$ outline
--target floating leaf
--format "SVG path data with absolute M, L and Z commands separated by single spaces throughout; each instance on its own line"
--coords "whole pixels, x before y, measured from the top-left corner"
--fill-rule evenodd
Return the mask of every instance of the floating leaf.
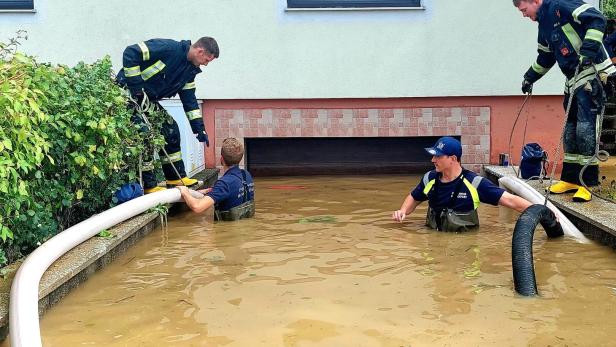
M 336 223 L 338 219 L 334 216 L 328 215 L 323 215 L 321 216 L 316 216 L 306 217 L 299 220 L 300 225 L 301 224 L 308 223 Z

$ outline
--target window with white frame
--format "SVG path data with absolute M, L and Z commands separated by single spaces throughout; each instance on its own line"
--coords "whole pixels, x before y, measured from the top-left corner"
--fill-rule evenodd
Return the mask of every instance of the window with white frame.
M 34 0 L 0 0 L 0 11 L 34 11 Z
M 287 7 L 291 9 L 298 8 L 373 8 L 421 8 L 421 0 L 287 0 Z

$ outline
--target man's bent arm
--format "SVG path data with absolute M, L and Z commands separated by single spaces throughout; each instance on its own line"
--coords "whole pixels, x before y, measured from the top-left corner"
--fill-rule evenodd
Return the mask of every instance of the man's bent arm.
M 527 208 L 533 204 L 525 199 L 507 192 L 504 192 L 499 200 L 498 204 L 515 210 L 519 212 L 523 212 Z
M 190 194 L 189 189 L 183 186 L 179 186 L 178 189 L 180 189 L 182 197 L 185 202 L 192 211 L 198 213 L 202 212 L 208 209 L 213 206 L 215 202 L 212 198 L 208 196 L 204 196 L 203 198 L 199 199 L 195 198 Z

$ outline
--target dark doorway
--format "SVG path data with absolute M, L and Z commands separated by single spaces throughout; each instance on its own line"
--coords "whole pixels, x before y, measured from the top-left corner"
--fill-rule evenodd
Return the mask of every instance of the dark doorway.
M 423 149 L 432 146 L 439 137 L 368 137 L 346 138 L 336 137 L 298 138 L 245 138 L 246 156 L 245 160 L 248 170 L 255 176 L 291 175 L 375 174 L 396 173 L 423 173 L 433 168 L 430 155 Z

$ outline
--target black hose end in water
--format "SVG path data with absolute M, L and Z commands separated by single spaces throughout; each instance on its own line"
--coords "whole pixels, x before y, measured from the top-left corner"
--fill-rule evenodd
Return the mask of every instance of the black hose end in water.
M 520 216 L 515 226 L 512 242 L 512 261 L 515 291 L 524 296 L 533 296 L 538 295 L 533 262 L 532 245 L 534 233 L 537 226 L 540 222 L 549 238 L 559 237 L 563 235 L 562 227 L 551 210 L 544 205 L 534 204 L 527 208 Z

